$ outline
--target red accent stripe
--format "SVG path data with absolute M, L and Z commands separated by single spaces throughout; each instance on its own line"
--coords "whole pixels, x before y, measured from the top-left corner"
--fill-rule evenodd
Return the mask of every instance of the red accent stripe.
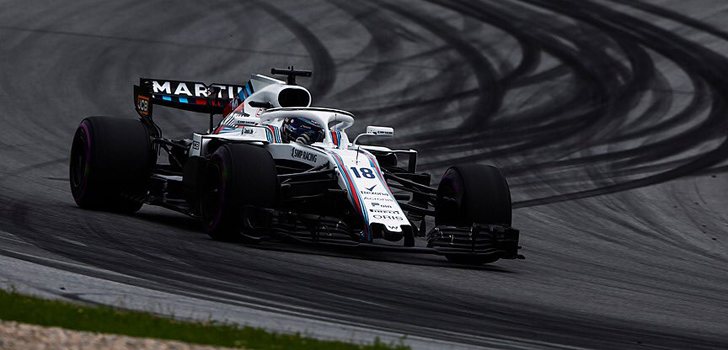
M 196 105 L 205 105 L 207 104 L 205 100 L 203 99 L 196 99 L 195 102 Z
M 339 146 L 339 141 L 337 137 L 336 131 L 331 131 L 331 133 L 334 145 Z
M 277 143 L 277 141 L 275 129 L 272 125 L 267 125 L 266 127 L 270 130 L 272 138 L 272 142 L 270 143 Z

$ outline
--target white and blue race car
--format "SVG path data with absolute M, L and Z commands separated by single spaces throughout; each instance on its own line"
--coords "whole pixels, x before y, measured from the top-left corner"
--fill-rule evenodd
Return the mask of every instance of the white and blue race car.
M 287 82 L 256 74 L 244 85 L 211 84 L 142 78 L 134 90 L 135 107 L 141 119 L 86 117 L 77 128 L 71 149 L 70 184 L 75 202 L 82 208 L 134 213 L 144 204 L 162 206 L 200 219 L 211 237 L 217 240 L 254 242 L 284 238 L 325 243 L 392 246 L 443 255 L 453 263 L 482 264 L 501 259 L 522 258 L 518 253 L 519 231 L 511 227 L 511 200 L 508 184 L 498 169 L 492 166 L 472 164 L 453 166 L 447 170 L 437 186 L 432 187 L 430 174 L 416 172 L 417 152 L 363 144 L 361 140 L 394 136 L 393 128 L 372 126 L 351 141 L 345 131 L 354 124 L 354 115 L 345 111 L 311 106 L 310 92 L 295 83 L 296 76 L 311 76 L 311 71 L 273 69 L 271 74 L 287 76 Z M 205 113 L 210 117 L 209 131 L 202 133 L 193 133 L 191 139 L 166 139 L 152 117 L 154 105 Z M 222 114 L 222 120 L 215 125 L 212 118 Z M 162 153 L 167 153 L 167 162 L 157 158 Z

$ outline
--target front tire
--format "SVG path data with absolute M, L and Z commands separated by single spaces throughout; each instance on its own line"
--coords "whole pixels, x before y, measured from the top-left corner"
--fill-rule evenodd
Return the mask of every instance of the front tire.
M 225 144 L 216 150 L 210 158 L 203 180 L 203 189 L 201 201 L 201 214 L 208 234 L 215 240 L 228 241 L 237 241 L 245 237 L 240 234 L 243 228 L 244 212 L 246 207 L 263 208 L 273 208 L 277 200 L 278 188 L 277 173 L 274 160 L 268 151 L 259 146 L 243 144 Z
M 146 184 L 156 160 L 147 128 L 138 120 L 106 117 L 88 117 L 81 122 L 74 136 L 71 151 L 69 170 L 71 191 L 76 204 L 81 208 L 95 210 L 107 210 L 116 212 L 133 213 L 141 208 L 146 190 Z
M 508 184 L 498 168 L 488 165 L 469 164 L 451 167 L 445 173 L 438 187 L 437 196 L 435 221 L 436 225 L 444 225 L 460 227 L 468 227 L 474 224 L 489 224 L 510 227 L 512 222 L 512 211 L 510 191 Z M 468 255 L 445 255 L 449 261 L 460 264 L 479 265 L 496 261 L 500 257 L 494 256 Z

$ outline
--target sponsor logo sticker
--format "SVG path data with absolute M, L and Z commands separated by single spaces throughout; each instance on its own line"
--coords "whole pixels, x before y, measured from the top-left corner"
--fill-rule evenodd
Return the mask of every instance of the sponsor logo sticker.
M 176 95 L 203 98 L 207 98 L 214 87 L 220 90 L 215 98 L 220 99 L 234 99 L 236 95 L 243 87 L 235 85 L 214 84 L 206 85 L 202 83 L 158 80 L 151 80 L 153 93 L 158 94 Z
M 376 214 L 372 215 L 373 218 L 383 220 L 391 220 L 402 221 L 406 221 L 404 217 L 396 215 L 379 214 Z
M 388 193 L 384 192 L 376 192 L 369 190 L 365 190 L 367 191 L 361 191 L 362 196 L 363 195 L 380 196 L 384 196 L 388 197 L 389 195 Z
M 390 202 L 394 202 L 395 201 L 387 196 L 363 196 L 364 201 L 365 200 L 378 201 Z
M 385 214 L 392 214 L 401 215 L 401 212 L 397 210 L 393 210 L 377 209 L 371 209 L 370 207 L 369 211 L 374 213 Z
M 302 159 L 311 162 L 316 162 L 317 160 L 317 154 L 303 150 L 292 148 L 291 151 L 291 157 L 297 159 Z
M 149 97 L 140 95 L 138 95 L 137 98 L 137 108 L 139 112 L 142 116 L 148 116 L 149 114 Z
M 370 204 L 373 206 L 371 207 L 388 208 L 393 208 L 393 206 L 388 204 L 383 204 L 378 202 L 374 202 Z

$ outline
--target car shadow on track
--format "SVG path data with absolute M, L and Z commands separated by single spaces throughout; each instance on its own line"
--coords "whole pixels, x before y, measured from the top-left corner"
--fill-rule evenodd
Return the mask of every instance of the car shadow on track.
M 204 235 L 204 230 L 202 224 L 194 218 L 185 215 L 174 213 L 160 213 L 138 212 L 132 216 L 148 222 L 153 222 L 162 225 L 171 227 L 178 230 L 189 232 L 197 233 Z
M 379 247 L 373 245 L 361 246 L 345 244 L 337 244 L 317 243 L 301 241 L 281 241 L 276 239 L 255 244 L 219 242 L 214 242 L 223 247 L 241 247 L 289 253 L 315 255 L 351 259 L 355 259 L 411 265 L 443 267 L 504 273 L 515 273 L 496 264 L 498 263 L 475 266 L 450 263 L 442 256 L 431 254 L 409 252 L 400 247 L 386 246 Z M 206 236 L 201 225 L 196 219 L 174 213 L 140 212 L 133 216 L 147 222 L 151 222 L 186 232 L 199 234 L 206 239 L 213 240 Z M 393 248 L 398 250 L 393 252 Z
M 285 242 L 265 242 L 258 244 L 241 244 L 247 247 L 271 251 L 277 251 L 289 253 L 306 254 L 351 259 L 355 259 L 400 264 L 424 266 L 443 267 L 504 273 L 515 273 L 515 272 L 494 264 L 487 264 L 479 266 L 466 265 L 450 263 L 442 256 L 433 254 L 413 253 L 398 251 L 392 251 L 385 248 L 381 248 L 370 246 L 363 247 L 359 246 L 345 246 L 316 243 L 297 242 L 293 243 Z

